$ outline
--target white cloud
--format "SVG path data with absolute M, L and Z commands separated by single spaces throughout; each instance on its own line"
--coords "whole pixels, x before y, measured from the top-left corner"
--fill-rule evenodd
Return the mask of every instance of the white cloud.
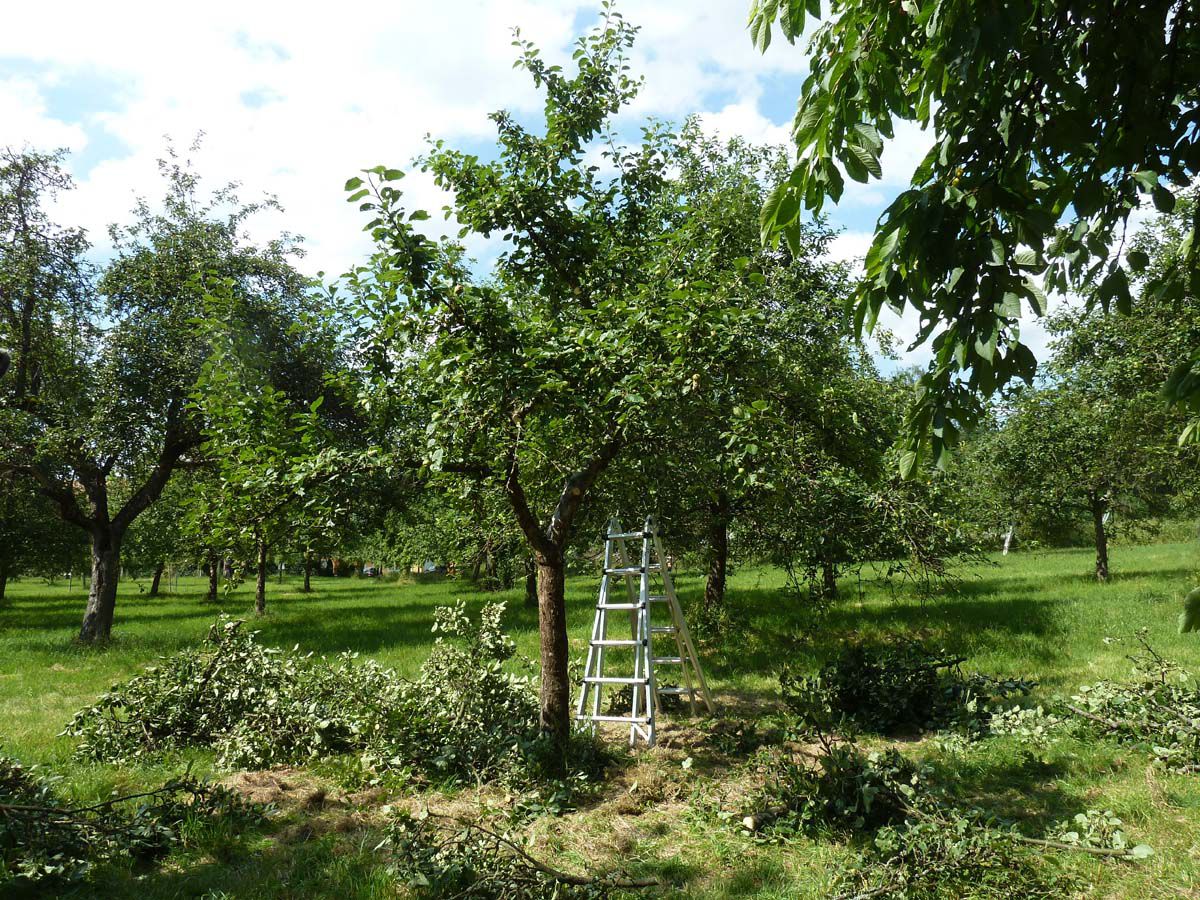
M 525 73 L 513 70 L 512 25 L 541 46 L 549 60 L 566 64 L 577 23 L 591 26 L 599 5 L 571 0 L 452 0 L 440 4 L 380 3 L 375 0 L 345 0 L 338 4 L 299 4 L 277 0 L 214 0 L 201 6 L 125 0 L 100 5 L 90 0 L 59 0 L 53 29 L 45 27 L 44 10 L 26 3 L 8 11 L 0 39 L 0 59 L 17 60 L 38 74 L 0 81 L 0 134 L 8 143 L 84 148 L 89 128 L 100 128 L 127 151 L 89 162 L 73 195 L 63 199 L 62 212 L 102 241 L 106 224 L 126 219 L 137 195 L 154 198 L 162 191 L 156 165 L 168 136 L 185 149 L 199 130 L 207 133 L 196 166 L 211 187 L 234 179 L 244 184 L 243 199 L 274 193 L 288 210 L 285 217 L 259 223 L 260 230 L 283 227 L 307 237 L 310 269 L 340 272 L 367 249 L 358 212 L 343 202 L 342 183 L 360 168 L 380 163 L 404 167 L 423 149 L 426 133 L 456 141 L 489 139 L 494 129 L 486 114 L 500 107 L 535 116 L 542 101 Z M 622 11 L 642 29 L 633 53 L 633 71 L 646 77 L 646 87 L 623 120 L 632 125 L 648 114 L 677 121 L 711 103 L 714 126 L 775 142 L 787 141 L 786 128 L 765 118 L 756 107 L 763 73 L 796 74 L 797 92 L 805 61 L 801 49 L 780 45 L 764 56 L 753 48 L 745 29 L 745 10 L 722 1 L 668 0 Z M 80 107 L 56 118 L 47 112 L 47 88 L 92 80 L 119 86 L 107 103 L 90 96 Z M 410 178 L 404 187 L 436 215 L 443 201 L 427 180 Z
M 27 146 L 44 150 L 67 148 L 74 151 L 82 150 L 88 141 L 82 126 L 61 121 L 50 115 L 37 84 L 29 78 L 0 78 L 0 146 L 18 150 Z
M 848 262 L 861 264 L 873 240 L 873 233 L 861 231 L 844 231 L 832 240 L 828 255 L 832 260 Z

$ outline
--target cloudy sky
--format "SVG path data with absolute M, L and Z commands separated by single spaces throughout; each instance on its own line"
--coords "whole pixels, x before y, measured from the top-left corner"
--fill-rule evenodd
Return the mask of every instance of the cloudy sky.
M 191 157 L 212 186 L 232 179 L 244 184 L 243 200 L 271 192 L 283 203 L 285 215 L 257 222 L 264 235 L 284 229 L 305 236 L 309 271 L 341 272 L 366 251 L 359 214 L 344 202 L 342 184 L 359 169 L 379 163 L 405 168 L 430 134 L 485 155 L 491 145 L 488 113 L 500 108 L 535 117 L 541 104 L 526 76 L 513 69 L 512 26 L 540 45 L 548 58 L 566 61 L 573 38 L 596 21 L 599 4 L 546 0 L 469 0 L 313 3 L 250 0 L 181 4 L 127 0 L 58 0 L 47 23 L 47 7 L 27 2 L 6 11 L 0 38 L 0 147 L 67 148 L 78 189 L 59 203 L 61 220 L 85 226 L 99 244 L 109 223 L 126 219 L 136 197 L 160 193 L 156 164 L 170 138 L 183 151 L 203 131 L 201 151 Z M 805 69 L 802 51 L 778 40 L 764 56 L 752 47 L 745 28 L 747 0 L 643 0 L 620 5 L 627 17 L 642 29 L 632 58 L 647 84 L 626 119 L 631 126 L 648 115 L 675 121 L 699 112 L 712 130 L 783 144 Z M 884 154 L 884 181 L 849 187 L 830 219 L 842 231 L 834 251 L 845 259 L 862 255 L 877 216 L 904 184 L 928 144 L 924 134 L 903 130 Z M 429 182 L 409 177 L 410 206 L 438 209 L 442 202 Z M 891 321 L 899 334 L 912 333 L 911 324 Z M 922 361 L 928 357 L 919 350 L 904 360 Z

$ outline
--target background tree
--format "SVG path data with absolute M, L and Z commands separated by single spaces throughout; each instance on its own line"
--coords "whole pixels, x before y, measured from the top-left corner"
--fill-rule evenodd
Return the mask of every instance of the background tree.
M 78 570 L 86 556 L 86 544 L 80 531 L 63 529 L 52 505 L 25 480 L 9 475 L 0 475 L 0 601 L 4 601 L 7 585 L 11 579 L 29 575 L 56 577 Z
M 1127 249 L 1129 215 L 1145 201 L 1170 212 L 1177 191 L 1200 174 L 1200 13 L 1190 0 L 1161 0 L 1117 6 L 1093 0 L 1026 1 L 985 7 L 920 0 L 894 4 L 875 0 L 833 0 L 826 9 L 807 0 L 754 0 L 751 11 L 751 38 L 765 51 L 777 22 L 788 41 L 799 38 L 810 21 L 820 20 L 809 46 L 810 72 L 803 85 L 794 131 L 799 156 L 796 167 L 763 207 L 763 235 L 796 233 L 801 207 L 819 211 L 826 198 L 838 201 L 846 176 L 862 182 L 881 175 L 880 154 L 897 121 L 914 122 L 929 130 L 933 145 L 903 192 L 880 217 L 854 301 L 858 326 L 869 331 L 885 304 L 899 311 L 909 306 L 922 317 L 918 343 L 931 339 L 934 356 L 908 418 L 903 471 L 913 472 L 926 436 L 938 461 L 981 410 L 981 399 L 1015 378 L 1032 380 L 1037 362 L 1019 335 L 1023 303 L 1041 315 L 1046 305 L 1042 285 L 1061 292 L 1095 286 L 1091 299 L 1103 308 L 1131 309 L 1130 275 L 1146 268 L 1146 253 Z M 1200 287 L 1200 245 L 1194 213 L 1176 246 L 1179 266 L 1152 286 L 1161 297 L 1178 300 Z M 1194 347 L 1178 364 L 1172 389 L 1180 401 L 1200 394 Z
M 203 312 L 202 274 L 228 278 L 245 301 L 244 328 L 289 345 L 281 314 L 306 285 L 290 264 L 293 242 L 285 238 L 259 248 L 242 234 L 247 219 L 260 207 L 239 205 L 231 187 L 202 198 L 195 175 L 172 157 L 161 165 L 168 190 L 160 211 L 140 202 L 132 225 L 111 230 L 115 253 L 95 284 L 80 260 L 85 245 L 82 233 L 54 228 L 40 206 L 52 191 L 70 185 L 54 157 L 9 155 L 0 171 L 5 297 L 7 343 L 15 322 L 15 375 L 2 382 L 4 421 L 0 429 L 0 469 L 29 478 L 54 504 L 61 519 L 86 531 L 92 544 L 91 589 L 79 637 L 86 642 L 108 639 L 111 632 L 123 541 L 133 521 L 156 501 L 175 470 L 196 463 L 203 432 L 186 405 L 207 352 L 195 324 Z
M 723 610 L 731 528 L 755 529 L 771 505 L 788 445 L 798 429 L 837 427 L 830 417 L 829 388 L 861 359 L 847 338 L 840 291 L 847 274 L 843 266 L 825 260 L 832 232 L 821 224 L 805 228 L 785 247 L 764 247 L 759 238 L 758 214 L 765 196 L 764 183 L 786 170 L 783 148 L 757 147 L 738 139 L 724 141 L 705 136 L 696 122 L 688 122 L 683 129 L 672 156 L 676 172 L 665 185 L 658 214 L 667 225 L 659 252 L 676 280 L 702 288 L 715 301 L 696 307 L 712 317 L 693 326 L 698 337 L 681 363 L 692 373 L 674 402 L 674 415 L 654 453 L 622 462 L 636 472 L 620 479 L 654 502 L 654 510 L 670 530 L 674 548 L 704 547 L 708 568 L 700 624 L 714 624 Z
M 243 301 L 232 278 L 206 282 L 206 314 L 202 324 L 211 352 L 198 379 L 192 405 L 206 429 L 204 451 L 211 460 L 216 500 L 208 506 L 202 520 L 216 543 L 240 559 L 253 555 L 256 580 L 255 615 L 265 615 L 267 566 L 270 553 L 292 549 L 298 541 L 306 546 L 315 532 L 333 526 L 349 495 L 328 489 L 336 479 L 348 487 L 349 473 L 341 470 L 328 425 L 319 412 L 331 396 L 331 408 L 347 409 L 337 398 L 335 335 L 303 310 L 304 296 L 298 297 L 289 348 L 266 342 L 244 327 Z

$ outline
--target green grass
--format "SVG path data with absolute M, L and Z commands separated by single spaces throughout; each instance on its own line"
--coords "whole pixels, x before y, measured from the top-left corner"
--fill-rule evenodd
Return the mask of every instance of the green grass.
M 817 626 L 806 605 L 782 591 L 782 575 L 766 569 L 741 570 L 730 582 L 731 625 L 702 646 L 705 669 L 726 714 L 749 715 L 774 703 L 781 664 L 813 669 L 838 639 L 851 636 L 918 635 L 967 656 L 970 670 L 1037 679 L 1042 695 L 1061 693 L 1100 678 L 1125 678 L 1139 627 L 1162 654 L 1200 671 L 1200 637 L 1174 633 L 1183 594 L 1199 581 L 1195 544 L 1159 544 L 1114 548 L 1112 583 L 1098 586 L 1090 577 L 1091 557 L 1085 550 L 1016 554 L 965 573 L 960 585 L 928 600 L 872 582 L 843 581 L 843 598 Z M 197 643 L 220 613 L 252 619 L 252 593 L 245 587 L 216 605 L 204 602 L 204 582 L 184 579 L 177 594 L 148 599 L 131 580 L 123 583 L 111 646 L 86 650 L 73 643 L 85 599 L 82 589 L 30 580 L 11 584 L 0 612 L 0 750 L 63 776 L 65 789 L 80 799 L 163 780 L 186 763 L 205 773 L 212 759 L 202 752 L 132 768 L 71 762 L 71 741 L 56 736 L 75 711 L 155 658 Z M 1154 771 L 1144 753 L 1099 741 L 1065 740 L 1048 748 L 1031 749 L 1012 740 L 993 739 L 963 755 L 940 751 L 924 741 L 908 747 L 952 779 L 963 797 L 1027 823 L 1030 834 L 1086 808 L 1110 808 L 1126 820 L 1131 837 L 1155 847 L 1155 857 L 1137 866 L 1072 859 L 1062 862 L 1091 884 L 1087 896 L 1146 897 L 1200 896 L 1200 780 Z M 832 866 L 849 851 L 836 843 L 800 841 L 781 846 L 756 843 L 719 824 L 704 808 L 729 803 L 726 768 L 701 762 L 688 773 L 677 765 L 690 752 L 685 742 L 644 755 L 632 764 L 641 783 L 679 784 L 688 801 L 651 802 L 635 816 L 621 816 L 611 803 L 536 825 L 565 866 L 613 860 L 683 882 L 678 896 L 761 897 L 823 896 Z M 297 579 L 268 585 L 269 616 L 255 623 L 265 643 L 331 654 L 353 649 L 411 675 L 428 653 L 433 608 L 462 597 L 474 608 L 493 598 L 508 601 L 507 622 L 523 655 L 536 657 L 536 614 L 524 607 L 519 592 L 483 595 L 467 584 L 439 579 L 397 583 L 350 579 L 316 579 L 314 594 L 302 595 Z M 217 897 L 395 896 L 396 890 L 371 850 L 378 835 L 351 828 L 289 841 L 277 833 L 212 840 L 176 855 L 164 870 L 147 875 L 109 871 L 102 882 L 77 889 L 78 896 Z M 572 652 L 581 659 L 591 621 L 596 579 L 579 575 L 568 582 Z M 702 582 L 685 574 L 676 579 L 685 606 L 697 602 Z M 609 838 L 636 833 L 631 848 Z

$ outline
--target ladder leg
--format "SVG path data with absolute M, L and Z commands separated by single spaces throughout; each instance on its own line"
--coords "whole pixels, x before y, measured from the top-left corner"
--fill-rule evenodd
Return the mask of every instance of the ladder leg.
M 683 625 L 681 610 L 678 609 L 677 604 L 669 600 L 670 616 L 675 630 L 673 634 L 678 656 L 684 661 L 681 668 L 688 696 L 689 708 L 689 714 L 693 717 L 697 716 L 696 695 L 696 689 L 694 685 L 692 669 L 694 664 L 687 651 L 681 636 Z M 668 598 L 672 598 L 672 592 L 667 589 L 666 580 L 669 576 L 669 572 L 664 578 L 664 593 Z
M 641 558 L 641 573 L 639 623 L 641 646 L 646 655 L 646 675 L 647 681 L 645 686 L 646 706 L 649 721 L 648 725 L 647 746 L 654 746 L 656 734 L 657 692 L 650 627 L 650 571 L 651 539 L 648 533 L 643 535 L 643 544 Z
M 597 684 L 590 684 L 586 679 L 593 675 L 593 664 L 597 662 L 596 655 L 598 651 L 602 652 L 603 648 L 597 646 L 595 642 L 603 637 L 602 630 L 603 610 L 597 609 L 593 624 L 585 665 L 584 678 L 576 711 L 577 718 L 582 717 L 586 708 L 589 690 L 594 687 L 598 695 L 601 686 Z M 604 575 L 602 579 L 600 591 L 600 603 L 603 604 L 607 591 L 608 576 Z M 594 675 L 599 676 L 599 671 L 595 671 Z
M 687 651 L 686 655 L 695 671 L 700 688 L 703 701 L 709 713 L 713 713 L 715 709 L 705 676 L 699 662 L 699 658 L 684 618 L 677 597 L 670 572 L 663 566 L 663 578 L 665 591 L 673 616 L 677 621 L 678 634 L 682 641 Z M 660 541 L 656 531 L 654 538 L 656 549 L 661 558 L 662 550 Z
M 604 684 L 597 681 L 594 685 L 593 706 L 593 716 L 599 716 L 601 711 L 602 695 Z M 597 617 L 599 621 L 598 636 L 601 641 L 606 638 L 607 626 L 606 618 L 607 610 L 599 609 Z M 595 677 L 602 677 L 602 673 L 605 649 L 603 645 L 596 648 L 597 656 Z

